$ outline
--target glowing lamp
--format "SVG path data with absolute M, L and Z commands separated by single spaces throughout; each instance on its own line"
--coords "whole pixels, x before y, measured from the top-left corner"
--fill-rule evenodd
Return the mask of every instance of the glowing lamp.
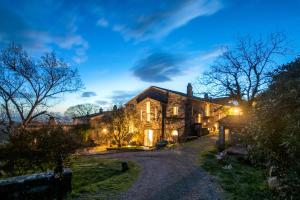
M 233 112 L 235 115 L 239 115 L 241 112 L 240 108 L 236 107 L 234 109 L 233 107 Z
M 178 131 L 177 130 L 173 130 L 172 132 L 172 136 L 178 136 Z

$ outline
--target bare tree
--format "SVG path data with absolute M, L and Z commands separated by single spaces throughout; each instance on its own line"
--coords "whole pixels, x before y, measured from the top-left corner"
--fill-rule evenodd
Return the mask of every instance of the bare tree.
M 57 58 L 54 53 L 47 53 L 39 59 L 37 61 L 30 57 L 22 47 L 11 43 L 7 48 L 3 49 L 0 54 L 0 100 L 1 106 L 5 112 L 5 117 L 9 124 L 11 124 L 18 119 L 25 128 L 32 120 L 46 113 L 49 106 L 51 106 L 51 102 L 66 93 L 78 91 L 83 85 L 78 74 L 77 70 L 74 70 L 63 61 Z
M 104 125 L 107 129 L 108 133 L 107 134 L 107 138 L 108 140 L 116 142 L 119 147 L 121 147 L 125 142 L 129 142 L 132 138 L 134 135 L 138 133 L 138 125 L 139 119 L 138 121 L 137 113 L 134 109 L 122 107 L 117 108 L 117 106 L 114 106 L 113 110 L 108 114 L 107 114 L 103 117 L 103 121 Z
M 81 104 L 73 106 L 70 107 L 66 110 L 65 115 L 69 117 L 77 117 L 84 116 L 95 113 L 99 112 L 100 108 L 99 106 L 94 104 L 87 103 L 85 104 Z
M 224 52 L 209 69 L 200 77 L 199 77 L 195 86 L 201 89 L 201 86 L 206 87 L 206 92 L 208 92 L 214 96 L 229 96 L 238 101 L 240 105 L 244 105 L 247 109 L 252 105 L 257 95 L 264 89 L 265 89 L 270 80 L 270 74 L 276 67 L 279 56 L 286 55 L 288 51 L 286 39 L 283 34 L 275 33 L 277 34 L 272 34 L 266 38 L 253 39 L 249 36 L 239 39 L 235 47 L 226 47 Z

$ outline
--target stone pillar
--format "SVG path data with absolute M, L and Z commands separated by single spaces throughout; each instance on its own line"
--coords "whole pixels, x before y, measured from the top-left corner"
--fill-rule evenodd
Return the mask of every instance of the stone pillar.
M 193 131 L 192 129 L 193 119 L 193 115 L 192 110 L 193 110 L 192 106 L 192 102 L 191 98 L 187 97 L 187 100 L 185 106 L 185 128 L 184 135 L 185 137 L 190 136 L 191 136 Z
M 192 97 L 193 95 L 193 89 L 191 83 L 188 83 L 187 88 L 187 95 L 188 97 Z
M 193 121 L 193 104 L 192 106 L 193 89 L 191 83 L 188 83 L 187 88 L 187 98 L 185 106 L 185 124 L 184 137 L 190 136 L 193 135 L 193 131 L 195 131 L 192 129 Z
M 163 140 L 165 137 L 165 126 L 166 112 L 166 103 L 161 103 L 162 116 L 161 127 L 161 136 L 160 140 Z
M 51 126 L 53 126 L 57 125 L 55 118 L 52 116 L 50 116 L 49 119 L 48 124 Z
M 219 128 L 219 132 L 218 147 L 219 151 L 223 151 L 225 148 L 225 127 L 222 125 L 221 124 Z

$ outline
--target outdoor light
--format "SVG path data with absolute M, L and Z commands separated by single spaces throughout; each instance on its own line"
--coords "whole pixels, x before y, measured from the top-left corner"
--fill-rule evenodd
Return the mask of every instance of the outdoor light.
M 173 130 L 172 132 L 172 136 L 178 136 L 178 131 L 177 130 Z
M 104 128 L 101 130 L 105 133 L 107 133 L 107 129 L 105 128 Z
M 240 108 L 236 107 L 233 109 L 234 114 L 238 115 L 238 113 L 239 115 L 241 111 Z

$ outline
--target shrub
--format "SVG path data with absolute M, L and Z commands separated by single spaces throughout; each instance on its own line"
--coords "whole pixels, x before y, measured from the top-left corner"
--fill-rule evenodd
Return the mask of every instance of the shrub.
M 43 171 L 49 169 L 53 169 L 56 164 L 57 160 L 59 156 L 66 158 L 77 149 L 82 146 L 82 137 L 77 134 L 72 130 L 66 131 L 61 127 L 44 127 L 44 128 L 32 130 L 31 131 L 19 128 L 12 131 L 9 139 L 9 143 L 0 147 L 0 159 L 3 161 L 2 172 L 6 172 L 6 175 L 17 175 L 39 171 Z
M 266 91 L 258 97 L 256 106 L 252 114 L 251 123 L 246 129 L 243 136 L 246 142 L 249 146 L 250 153 L 250 157 L 253 163 L 265 166 L 269 171 L 269 176 L 277 176 L 282 184 L 279 190 L 280 197 L 284 199 L 290 198 L 295 199 L 299 198 L 300 184 L 300 57 L 293 62 L 283 66 L 272 75 L 272 83 Z

